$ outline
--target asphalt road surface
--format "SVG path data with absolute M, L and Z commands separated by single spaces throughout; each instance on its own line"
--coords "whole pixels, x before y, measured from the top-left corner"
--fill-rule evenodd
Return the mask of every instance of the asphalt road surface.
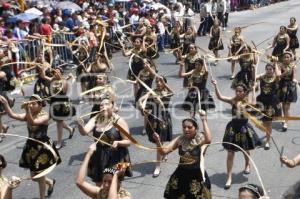
M 296 0 L 288 1 L 251 11 L 236 12 L 230 14 L 229 30 L 236 26 L 243 26 L 255 23 L 262 22 L 244 29 L 243 34 L 249 44 L 252 40 L 257 44 L 278 32 L 280 25 L 288 25 L 290 16 L 298 17 L 300 10 L 300 1 Z M 80 136 L 77 130 L 72 140 L 67 140 L 68 132 L 64 134 L 66 146 L 59 151 L 63 161 L 49 176 L 57 181 L 52 198 L 59 199 L 77 199 L 88 198 L 75 186 L 75 178 L 88 146 L 93 142 L 90 138 Z M 226 154 L 221 145 L 214 145 L 208 149 L 205 160 L 205 165 L 211 181 L 213 198 L 237 198 L 237 191 L 242 184 L 249 183 L 259 184 L 258 176 L 251 165 L 251 174 L 246 176 L 242 173 L 244 166 L 244 159 L 242 153 L 236 154 L 233 171 L 233 183 L 231 189 L 227 191 L 223 189 L 226 179 Z M 300 168 L 290 169 L 280 165 L 278 153 L 271 142 L 271 150 L 266 151 L 262 148 L 250 152 L 257 166 L 264 185 L 271 199 L 279 199 L 287 189 L 298 181 Z M 178 158 L 177 151 L 168 156 L 168 163 L 162 165 L 162 174 L 157 178 L 152 178 L 154 164 L 138 164 L 133 167 L 134 174 L 132 178 L 126 178 L 122 185 L 131 192 L 135 199 L 158 199 L 163 198 L 163 191 L 170 176 L 175 169 Z M 178 107 L 184 99 L 186 91 L 182 87 L 182 80 L 177 75 L 179 66 L 175 64 L 175 59 L 172 54 L 160 53 L 160 58 L 156 61 L 159 66 L 159 72 L 167 77 L 169 85 L 177 93 L 172 99 L 172 107 L 174 137 L 181 134 L 181 120 L 189 114 Z M 132 105 L 133 96 L 130 84 L 125 84 L 111 77 L 112 82 L 116 84 L 119 96 L 117 105 L 120 109 L 119 114 L 125 118 L 129 125 L 131 133 L 142 143 L 149 146 L 153 145 L 147 141 L 147 137 L 141 135 L 143 127 L 143 119 L 138 111 Z M 300 121 L 292 121 L 289 125 L 288 131 L 283 133 L 278 123 L 274 123 L 273 135 L 279 147 L 284 146 L 284 154 L 291 157 L 300 152 Z M 28 176 L 28 172 L 18 167 L 18 163 L 25 140 L 8 136 L 0 145 L 0 153 L 5 155 L 8 161 L 8 167 L 5 172 L 6 176 L 16 175 L 21 176 Z M 222 140 L 225 127 L 230 118 L 230 107 L 218 101 L 209 82 L 208 87 L 216 101 L 217 107 L 216 111 L 209 113 L 209 124 L 213 137 L 214 142 Z M 230 88 L 230 64 L 226 61 L 221 61 L 218 66 L 211 66 L 213 76 L 217 79 L 222 95 L 233 96 L 234 92 Z M 24 181 L 14 192 L 14 198 L 31 199 L 39 196 L 37 183 L 30 181 Z M 112 74 L 125 80 L 128 68 L 128 58 L 124 58 L 119 52 L 113 55 L 115 70 Z M 155 160 L 156 156 L 155 152 L 142 150 L 132 146 L 130 152 L 132 163 L 137 163 L 147 160 Z M 24 123 L 14 121 L 5 117 L 4 119 L 10 126 L 9 133 L 27 136 L 27 130 Z M 87 104 L 77 104 L 78 115 L 89 112 L 92 108 Z M 197 45 L 205 49 L 208 45 L 209 37 L 197 37 Z M 48 135 L 56 141 L 56 124 L 52 122 L 49 128 Z M 291 115 L 300 115 L 299 99 L 297 103 L 291 105 Z M 232 32 L 224 31 L 223 43 L 227 45 Z M 78 95 L 78 85 L 74 84 L 71 96 L 75 99 Z M 23 97 L 16 96 L 17 102 L 14 109 L 18 110 Z M 32 93 L 33 85 L 27 85 L 25 91 L 28 96 Z M 273 40 L 269 40 L 258 47 L 260 49 L 266 48 Z M 258 71 L 263 73 L 265 64 L 261 62 Z M 224 56 L 228 54 L 227 49 L 220 53 Z M 257 129 L 258 134 L 263 138 L 263 133 Z M 77 119 L 73 118 L 68 124 Z M 296 77 L 300 77 L 299 71 Z

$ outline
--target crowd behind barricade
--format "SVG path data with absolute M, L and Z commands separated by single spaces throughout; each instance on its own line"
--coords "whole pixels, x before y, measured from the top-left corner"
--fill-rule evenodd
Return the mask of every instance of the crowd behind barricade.
M 80 135 L 89 137 L 95 142 L 89 148 L 77 174 L 76 185 L 85 195 L 95 199 L 132 199 L 131 194 L 120 185 L 123 178 L 133 176 L 130 154 L 128 148 L 134 144 L 140 150 L 157 151 L 153 178 L 157 178 L 161 172 L 161 163 L 167 161 L 167 155 L 178 149 L 179 161 L 176 169 L 170 177 L 164 192 L 164 198 L 200 198 L 211 199 L 213 195 L 209 175 L 202 164 L 207 145 L 212 144 L 213 136 L 207 122 L 207 114 L 216 107 L 215 100 L 207 86 L 210 77 L 217 99 L 232 106 L 232 118 L 226 126 L 222 143 L 227 153 L 227 179 L 223 189 L 230 190 L 233 180 L 233 168 L 235 153 L 240 152 L 244 153 L 245 165 L 242 175 L 250 175 L 252 169 L 250 152 L 262 147 L 269 151 L 271 139 L 280 154 L 281 162 L 292 168 L 300 164 L 299 155 L 290 160 L 280 152 L 272 136 L 272 122 L 278 120 L 282 125 L 282 131 L 287 131 L 290 120 L 299 120 L 298 116 L 290 116 L 291 104 L 297 102 L 297 87 L 299 83 L 295 73 L 297 56 L 296 51 L 299 47 L 296 18 L 291 17 L 288 25 L 280 27 L 279 32 L 263 42 L 273 39 L 272 45 L 267 48 L 273 48 L 272 55 L 261 52 L 252 40 L 253 46 L 247 43 L 242 31 L 247 27 L 235 27 L 228 46 L 228 57 L 219 57 L 219 51 L 225 50 L 223 43 L 223 32 L 227 29 L 230 10 L 249 4 L 253 9 L 266 1 L 239 1 L 217 0 L 173 2 L 155 0 L 151 1 L 123 3 L 115 3 L 100 1 L 79 1 L 72 3 L 55 2 L 51 5 L 20 1 L 18 6 L 11 3 L 3 3 L 1 9 L 0 46 L 0 143 L 7 133 L 9 126 L 1 120 L 4 115 L 27 124 L 28 135 L 18 166 L 30 170 L 30 177 L 26 178 L 38 182 L 40 198 L 50 197 L 53 192 L 56 181 L 45 176 L 62 162 L 59 152 L 65 146 L 63 140 L 63 131 L 67 130 L 71 140 L 75 132 L 75 127 L 71 127 L 68 120 L 76 115 L 76 109 L 73 102 L 68 95 L 70 79 L 77 79 L 81 86 L 80 103 L 88 102 L 93 105 L 89 113 L 78 117 L 76 123 Z M 113 68 L 112 63 L 113 53 L 120 50 L 128 59 L 127 80 L 116 78 L 133 86 L 134 105 L 144 120 L 144 128 L 141 134 L 146 135 L 150 143 L 155 144 L 156 148 L 150 148 L 141 144 L 130 134 L 128 125 L 124 118 L 119 115 L 115 105 L 118 94 L 111 82 Z M 182 120 L 182 134 L 173 138 L 172 116 L 170 110 L 171 98 L 175 93 L 168 84 L 167 80 L 159 71 L 159 66 L 155 61 L 163 51 L 174 55 L 174 62 L 179 65 L 178 75 L 183 81 L 183 88 L 188 90 L 181 107 L 189 116 Z M 227 60 L 231 65 L 231 88 L 235 91 L 233 96 L 224 96 L 212 74 L 210 64 L 217 66 L 220 60 Z M 15 177 L 10 180 L 1 175 L 7 164 L 4 157 L 0 154 L 0 198 L 12 199 L 12 192 L 24 179 Z M 13 108 L 15 100 L 9 94 L 18 87 L 23 97 L 27 95 L 22 88 L 25 81 L 32 81 L 31 75 L 36 76 L 31 97 L 21 105 L 21 113 L 16 113 Z M 239 199 L 269 199 L 262 183 L 262 187 L 252 184 L 243 185 L 238 192 Z M 196 45 L 197 36 L 210 36 L 208 48 L 211 53 Z M 54 143 L 47 133 L 51 118 L 56 125 L 57 139 Z M 260 56 L 268 59 L 264 73 L 256 74 Z M 252 124 L 266 135 L 264 144 Z M 86 176 L 90 177 L 94 184 L 85 180 Z M 237 62 L 241 69 L 236 71 Z M 48 103 L 50 111 L 45 111 Z M 87 123 L 83 120 L 89 116 Z M 256 96 L 259 87 L 260 94 Z M 199 10 L 200 16 L 195 13 Z
M 140 28 L 138 23 L 143 23 L 144 26 L 152 26 L 153 32 L 157 34 L 157 43 L 159 51 L 163 51 L 165 47 L 170 47 L 172 42 L 170 32 L 175 25 L 175 21 L 179 21 L 181 25 L 186 30 L 188 26 L 193 25 L 195 31 L 199 36 L 208 35 L 213 24 L 213 20 L 217 17 L 220 21 L 224 29 L 227 27 L 230 11 L 246 7 L 250 4 L 266 4 L 265 0 L 257 1 L 209 0 L 188 2 L 184 1 L 164 1 L 161 3 L 156 0 L 150 2 L 146 1 L 140 3 L 132 2 L 111 4 L 104 1 L 76 1 L 83 9 L 75 10 L 68 8 L 53 8 L 49 5 L 26 3 L 26 10 L 21 11 L 19 7 L 13 3 L 3 3 L 0 11 L 1 15 L 0 22 L 0 36 L 3 44 L 1 46 L 2 52 L 9 52 L 9 59 L 16 61 L 34 61 L 43 43 L 64 44 L 71 42 L 76 38 L 81 37 L 75 42 L 84 44 L 91 56 L 95 54 L 95 48 L 100 41 L 101 21 L 104 21 L 107 31 L 107 35 L 106 39 L 111 45 L 107 46 L 109 56 L 118 49 L 118 45 L 112 47 L 119 42 L 115 33 L 122 32 L 126 34 L 130 34 Z M 52 66 L 52 62 L 72 62 L 73 58 L 69 46 L 49 46 L 49 61 Z M 17 68 L 22 68 L 24 64 L 17 64 L 14 68 L 14 72 L 18 76 Z M 27 15 L 24 17 L 12 17 L 24 11 Z M 33 17 L 27 11 L 38 8 Z M 196 12 L 200 12 L 200 20 L 195 16 Z M 195 23 L 201 22 L 199 27 L 195 27 Z

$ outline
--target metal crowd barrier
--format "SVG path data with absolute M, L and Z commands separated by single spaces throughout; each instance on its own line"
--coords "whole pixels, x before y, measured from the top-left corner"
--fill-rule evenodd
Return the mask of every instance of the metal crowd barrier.
M 34 62 L 41 51 L 42 48 L 40 39 L 36 39 L 34 40 L 22 40 L 15 44 L 17 49 L 19 49 L 17 51 L 13 52 L 13 58 L 18 62 Z M 58 56 L 61 61 L 67 63 L 71 63 L 73 62 L 73 58 L 71 50 L 66 46 L 51 46 L 51 47 L 53 54 L 53 59 L 54 59 Z M 72 42 L 76 39 L 74 33 L 56 33 L 52 35 L 52 44 L 60 44 L 64 45 L 68 42 Z M 24 64 L 18 64 L 18 68 L 22 69 Z

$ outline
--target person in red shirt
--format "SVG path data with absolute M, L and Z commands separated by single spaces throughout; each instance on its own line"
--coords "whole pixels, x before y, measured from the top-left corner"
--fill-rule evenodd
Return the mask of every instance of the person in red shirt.
M 48 20 L 47 18 L 43 18 L 41 22 L 42 22 L 41 26 L 40 27 L 40 33 L 43 35 L 50 36 L 52 33 L 52 28 L 50 24 L 49 25 Z

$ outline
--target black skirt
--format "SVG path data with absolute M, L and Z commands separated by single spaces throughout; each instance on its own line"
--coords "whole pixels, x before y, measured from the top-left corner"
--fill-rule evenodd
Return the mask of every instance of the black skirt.
M 247 120 L 243 119 L 234 119 L 228 123 L 226 127 L 225 133 L 223 138 L 223 142 L 227 142 L 238 145 L 240 147 L 245 150 L 252 150 L 261 145 L 261 143 L 258 136 L 254 130 L 252 126 Z M 223 147 L 227 150 L 236 152 L 241 150 L 236 147 L 232 145 L 223 143 Z
M 293 80 L 286 80 L 282 79 L 279 83 L 279 98 L 280 102 L 287 103 L 295 103 L 297 100 L 297 83 L 292 81 Z
M 57 161 L 54 156 L 49 149 L 48 149 L 43 145 L 37 142 L 28 139 L 23 149 L 23 151 L 21 157 L 19 161 L 19 166 L 23 168 L 30 169 L 31 172 L 40 172 L 48 168 L 52 165 L 56 163 L 57 163 L 57 165 L 61 163 L 61 160 L 59 154 L 52 141 L 49 137 L 46 136 L 46 137 L 39 139 L 38 140 L 49 145 L 55 152 L 58 158 Z
M 279 58 L 280 60 L 282 58 L 283 54 L 283 52 L 286 47 L 285 45 L 276 45 L 273 50 L 272 55 L 273 56 L 275 56 Z M 289 50 L 290 49 L 286 50 L 289 51 Z
M 194 88 L 190 88 L 184 102 L 182 106 L 184 110 L 190 110 L 195 109 L 194 111 L 199 109 L 198 98 L 198 93 L 196 89 Z M 201 109 L 205 111 L 209 110 L 210 109 L 215 109 L 216 106 L 215 105 L 213 98 L 210 94 L 208 89 L 206 88 L 200 90 L 200 94 L 201 100 L 200 98 L 201 105 Z
M 253 82 L 252 71 L 248 70 L 242 70 L 238 72 L 234 78 L 232 82 L 231 88 L 234 89 L 235 89 L 238 84 L 244 84 L 247 88 L 247 90 L 251 89 L 251 88 L 253 84 Z
M 291 49 L 295 49 L 299 48 L 299 41 L 297 37 L 298 36 L 293 36 L 295 37 L 290 37 L 290 47 Z
M 138 76 L 141 70 L 143 69 L 144 65 L 143 60 L 141 58 L 137 57 L 133 57 L 132 60 L 133 58 L 131 65 L 132 72 L 129 68 L 127 75 L 127 79 L 130 80 L 134 81 L 136 80 L 135 76 Z
M 187 169 L 183 167 L 178 167 L 175 171 L 171 176 L 166 186 L 166 188 L 164 194 L 164 198 L 169 199 L 198 199 L 200 198 L 206 199 L 208 198 L 204 196 L 209 192 L 210 192 L 211 186 L 207 173 L 205 172 L 206 181 L 204 183 L 201 172 L 199 168 L 191 169 Z
M 88 175 L 92 180 L 94 182 L 101 182 L 103 177 L 103 170 L 106 168 L 110 168 L 116 165 L 117 163 L 126 162 L 130 163 L 130 158 L 128 149 L 125 147 L 119 147 L 116 149 L 112 149 L 111 147 L 102 145 L 101 144 L 97 144 L 96 150 L 93 154 L 89 162 L 88 167 Z M 131 177 L 132 175 L 131 168 L 129 167 L 128 166 L 125 172 L 125 176 Z
M 281 107 L 278 96 L 276 95 L 264 95 L 260 94 L 262 95 L 257 96 L 257 108 L 261 110 L 261 112 L 268 116 L 264 116 L 260 119 L 263 121 L 272 121 L 272 117 L 274 117 L 281 116 L 282 114 Z
M 76 110 L 74 106 L 71 103 L 68 97 L 64 96 L 60 97 L 53 97 L 51 98 L 50 107 L 50 115 L 52 119 L 60 121 L 69 119 L 75 115 L 76 115 Z
M 161 140 L 159 141 L 164 142 L 168 142 L 172 140 L 172 122 L 170 114 L 168 111 L 163 111 L 162 114 L 162 116 L 159 120 L 152 115 L 145 115 L 145 117 L 148 117 L 150 124 L 149 124 L 147 120 L 146 131 L 149 141 L 153 143 L 156 143 L 154 139 L 153 138 L 153 133 L 152 127 L 155 131 L 155 132 L 159 134 Z
M 50 95 L 50 85 L 47 81 L 40 78 L 40 79 L 37 80 L 34 86 L 34 94 L 40 95 L 39 96 L 43 99 L 48 98 Z
M 210 50 L 223 50 L 224 48 L 222 40 L 221 39 L 219 43 L 218 40 L 219 42 L 219 38 L 211 38 L 209 43 L 208 48 Z

